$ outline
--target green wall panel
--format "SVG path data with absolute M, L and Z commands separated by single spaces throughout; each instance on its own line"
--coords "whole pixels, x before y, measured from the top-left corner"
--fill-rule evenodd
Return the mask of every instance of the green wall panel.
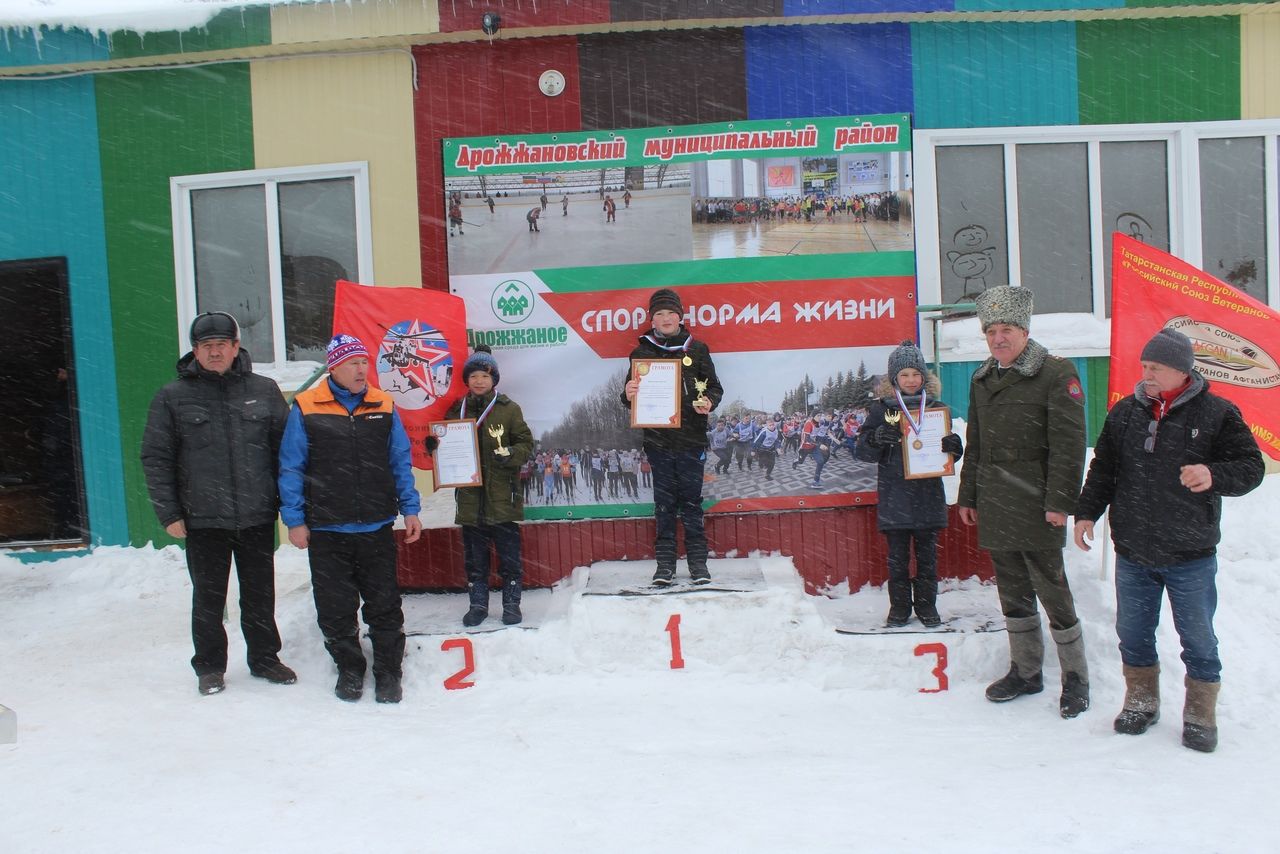
M 1079 120 L 1081 124 L 1232 120 L 1240 119 L 1240 23 L 1238 17 L 1197 17 L 1119 21 L 1082 21 L 1077 24 L 1079 95 Z
M 154 32 L 143 35 L 133 31 L 118 31 L 110 34 L 110 54 L 112 59 L 212 51 L 258 45 L 271 44 L 270 9 L 264 5 L 241 9 L 231 9 L 218 13 L 204 27 L 181 31 Z
M 98 76 L 96 80 L 108 266 L 119 389 L 120 416 L 129 532 L 133 543 L 164 539 L 148 500 L 138 456 L 147 406 L 158 387 L 174 377 L 174 365 L 179 354 L 176 326 L 176 299 L 169 180 L 172 176 L 250 169 L 254 167 L 249 72 L 248 64 L 238 63 L 187 70 L 144 71 Z

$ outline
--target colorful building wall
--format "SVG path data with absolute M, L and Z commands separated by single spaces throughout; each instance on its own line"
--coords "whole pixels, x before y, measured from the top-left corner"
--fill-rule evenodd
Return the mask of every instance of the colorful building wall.
M 376 283 L 447 287 L 439 142 L 445 137 L 878 112 L 911 112 L 919 128 L 1198 121 L 1280 117 L 1280 12 L 1262 5 L 1096 0 L 620 0 L 550 3 L 341 1 L 327 4 L 222 11 L 204 28 L 181 33 L 99 34 L 53 29 L 6 31 L 0 54 L 0 258 L 68 257 L 91 527 L 98 542 L 142 542 L 159 536 L 136 458 L 146 406 L 157 387 L 171 377 L 178 341 L 169 183 L 174 175 L 357 160 L 370 162 Z M 1078 360 L 1091 403 L 1090 424 L 1100 425 L 1106 360 Z M 969 362 L 943 369 L 952 404 L 963 410 Z M 566 93 L 549 99 L 537 91 L 537 78 L 548 67 L 566 74 Z M 116 70 L 133 63 L 180 64 L 204 59 L 220 63 L 185 69 Z M 502 15 L 503 27 L 493 40 L 476 32 L 486 9 Z M 89 72 L 61 80 L 7 79 L 39 72 Z

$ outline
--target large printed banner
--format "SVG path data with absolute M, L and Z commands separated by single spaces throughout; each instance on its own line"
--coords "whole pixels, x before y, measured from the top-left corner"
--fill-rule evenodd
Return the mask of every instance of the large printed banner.
M 450 294 L 418 288 L 370 287 L 339 279 L 335 295 L 334 331 L 358 337 L 370 352 L 372 369 L 368 381 L 391 395 L 410 439 L 414 467 L 431 470 L 433 464 L 424 444 L 428 422 L 442 418 L 451 404 L 466 390 L 459 374 L 468 354 L 464 300 Z
M 647 300 L 656 288 L 672 287 L 683 300 L 685 326 L 710 347 L 726 395 L 711 419 L 717 431 L 704 468 L 704 500 L 711 511 L 818 507 L 874 501 L 875 467 L 852 459 L 852 440 L 892 347 L 916 334 L 909 116 L 896 115 L 775 121 L 444 141 L 446 192 L 440 208 L 454 219 L 448 243 L 451 289 L 466 301 L 469 337 L 490 346 L 500 366 L 500 389 L 523 407 L 538 449 L 522 474 L 527 518 L 573 518 L 651 514 L 652 483 L 640 438 L 620 400 L 630 352 L 649 329 Z M 761 429 L 779 436 L 772 452 L 750 450 Z
M 1132 392 L 1141 377 L 1140 357 L 1143 346 L 1162 326 L 1177 329 L 1192 339 L 1197 371 L 1213 383 L 1214 392 L 1236 403 L 1263 451 L 1280 460 L 1280 367 L 1279 363 L 1280 322 L 1275 310 L 1229 285 L 1171 255 L 1116 232 L 1113 236 L 1113 296 L 1111 338 L 1111 364 L 1108 407 Z

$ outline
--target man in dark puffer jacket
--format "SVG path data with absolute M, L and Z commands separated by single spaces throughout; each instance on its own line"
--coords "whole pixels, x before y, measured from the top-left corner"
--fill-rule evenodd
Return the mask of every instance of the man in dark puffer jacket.
M 1258 487 L 1265 471 L 1261 453 L 1238 409 L 1230 402 L 1211 393 L 1207 382 L 1195 371 L 1193 349 L 1187 336 L 1166 327 L 1155 335 L 1141 353 L 1143 377 L 1131 395 L 1116 403 L 1107 416 L 1077 508 L 1073 538 L 1086 551 L 1096 523 L 1108 506 L 1116 552 L 1117 630 L 1127 689 L 1124 707 L 1113 725 L 1118 733 L 1140 734 L 1159 718 L 1159 668 L 1155 639 L 1162 593 L 1167 590 L 1187 669 L 1183 745 L 1207 753 L 1217 746 L 1216 707 L 1221 668 L 1212 621 L 1216 603 L 1216 546 L 1220 538 L 1221 496 L 1240 496 Z
M 253 373 L 249 354 L 240 348 L 239 326 L 225 311 L 197 315 L 190 329 L 191 350 L 177 364 L 178 379 L 164 386 L 153 399 L 143 437 L 141 456 L 150 497 L 160 523 L 171 536 L 186 540 L 187 563 L 193 586 L 192 630 L 195 653 L 192 659 L 201 695 L 223 691 L 228 641 L 222 624 L 231 560 L 234 554 L 240 590 L 241 621 L 250 672 L 275 684 L 291 684 L 297 677 L 278 659 L 281 642 L 274 616 L 274 571 L 275 523 L 278 507 L 276 480 L 277 454 L 289 409 L 274 381 Z

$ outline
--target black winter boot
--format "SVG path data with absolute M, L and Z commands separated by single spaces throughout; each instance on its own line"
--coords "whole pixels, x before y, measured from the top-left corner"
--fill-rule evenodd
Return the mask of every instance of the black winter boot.
M 1117 733 L 1135 735 L 1144 734 L 1159 718 L 1159 665 L 1140 667 L 1122 666 L 1126 685 L 1126 694 L 1123 707 L 1114 722 L 1114 728 Z
M 506 625 L 515 625 L 521 623 L 522 617 L 520 606 L 522 591 L 520 580 L 512 580 L 504 583 L 502 596 L 503 600 L 503 609 L 502 622 Z
M 488 587 L 487 578 L 470 579 L 468 586 L 470 608 L 463 618 L 463 626 L 468 627 L 477 626 L 487 618 L 488 610 Z
M 402 700 L 403 694 L 400 675 L 390 674 L 380 674 L 375 676 L 375 699 L 377 703 L 388 704 L 398 703 Z
M 901 627 L 907 625 L 911 617 L 911 609 L 910 605 L 892 604 L 885 621 L 885 627 Z
M 1056 643 L 1062 674 L 1062 693 L 1060 697 L 1060 715 L 1065 719 L 1074 718 L 1089 708 L 1089 682 L 1087 662 L 1084 651 L 1081 622 L 1064 629 L 1049 629 Z
M 1007 702 L 1020 696 L 1040 693 L 1043 689 L 1041 666 L 1043 655 L 1043 642 L 1039 614 L 1028 617 L 1007 617 L 1011 661 L 1008 673 L 1003 677 L 990 684 L 986 690 L 986 698 L 993 702 Z
M 1037 694 L 1043 691 L 1042 673 L 1038 672 L 1025 677 L 1021 675 L 1017 664 L 1011 664 L 1009 672 L 1003 677 L 995 681 L 988 686 L 985 693 L 987 700 L 994 702 L 1006 702 L 1023 695 Z
M 343 701 L 354 702 L 360 700 L 363 692 L 364 670 L 340 669 L 335 688 L 335 695 Z

